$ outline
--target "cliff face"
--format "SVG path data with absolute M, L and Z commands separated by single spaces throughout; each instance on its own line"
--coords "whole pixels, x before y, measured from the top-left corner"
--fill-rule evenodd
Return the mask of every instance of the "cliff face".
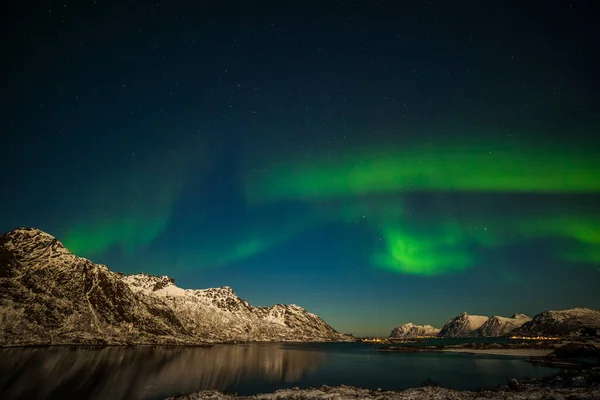
M 126 276 L 110 271 L 107 267 L 73 255 L 55 237 L 35 229 L 17 229 L 0 236 L 0 345 L 63 344 L 196 344 L 208 341 L 245 340 L 317 341 L 348 340 L 347 336 L 338 333 L 317 316 L 297 306 L 253 307 L 237 297 L 229 287 L 201 290 L 184 290 L 177 287 L 172 279 L 145 275 Z

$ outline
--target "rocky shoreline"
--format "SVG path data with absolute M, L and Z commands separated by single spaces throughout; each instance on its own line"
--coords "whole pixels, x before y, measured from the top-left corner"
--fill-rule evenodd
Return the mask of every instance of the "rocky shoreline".
M 547 350 L 552 351 L 563 345 L 563 343 L 559 341 L 538 341 L 534 342 L 512 343 L 482 343 L 470 342 L 458 344 L 427 346 L 417 346 L 411 345 L 412 343 L 393 345 L 388 345 L 377 348 L 376 351 L 383 352 L 437 352 L 453 350 L 519 350 L 523 349 L 532 350 Z
M 600 367 L 587 370 L 566 370 L 549 377 L 520 380 L 510 379 L 507 385 L 478 391 L 465 391 L 442 388 L 429 383 L 422 387 L 396 391 L 372 390 L 343 385 L 338 387 L 322 386 L 318 388 L 301 389 L 297 388 L 279 390 L 273 393 L 263 394 L 252 396 L 239 396 L 212 390 L 202 391 L 192 394 L 175 397 L 171 397 L 165 400 L 201 400 L 205 399 L 218 400 L 293 400 L 315 399 L 352 400 L 364 399 L 383 400 L 449 399 L 462 400 L 489 399 L 508 399 L 519 400 L 523 399 L 540 400 L 544 399 L 563 400 L 591 400 L 600 398 Z
M 526 361 L 535 364 L 559 368 L 600 368 L 600 342 L 589 340 L 588 341 L 570 342 L 565 343 L 560 342 L 498 343 L 466 343 L 454 345 L 426 346 L 422 347 L 410 346 L 385 346 L 375 349 L 378 352 L 401 353 L 430 352 L 455 352 L 479 354 L 514 356 L 528 357 Z

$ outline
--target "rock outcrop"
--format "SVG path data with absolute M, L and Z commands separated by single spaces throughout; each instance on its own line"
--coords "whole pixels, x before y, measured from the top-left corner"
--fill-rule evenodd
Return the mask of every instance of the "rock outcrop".
M 437 336 L 441 330 L 430 325 L 415 325 L 409 322 L 409 323 L 400 326 L 395 328 L 391 331 L 390 338 L 409 338 L 420 337 Z
M 76 256 L 68 251 L 56 238 L 39 230 L 22 228 L 0 235 L 0 346 L 52 344 L 198 344 L 206 342 L 235 341 L 344 341 L 350 338 L 337 332 L 317 316 L 295 305 L 277 305 L 270 307 L 254 307 L 238 297 L 230 287 L 200 290 L 184 290 L 176 286 L 173 279 L 142 274 L 129 276 L 110 271 L 107 267 Z

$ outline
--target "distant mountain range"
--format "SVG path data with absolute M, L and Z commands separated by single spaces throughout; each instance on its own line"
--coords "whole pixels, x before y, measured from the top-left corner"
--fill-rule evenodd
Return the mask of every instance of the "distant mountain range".
M 172 278 L 141 274 L 128 276 L 110 271 L 107 267 L 76 256 L 70 252 L 55 237 L 36 229 L 20 228 L 0 236 L 0 346 L 55 344 L 197 344 L 209 342 L 238 341 L 350 341 L 352 337 L 338 333 L 319 317 L 298 306 L 278 304 L 270 307 L 255 307 L 238 297 L 230 287 L 196 290 L 185 290 L 176 286 Z
M 441 330 L 439 336 L 442 337 L 483 337 L 504 336 L 525 323 L 532 319 L 524 314 L 516 314 L 509 318 L 498 316 L 489 317 L 485 316 L 470 315 L 465 312 L 447 322 Z
M 433 336 L 437 330 L 436 336 L 444 338 L 495 337 L 512 335 L 519 336 L 558 336 L 581 335 L 600 335 L 600 311 L 582 308 L 577 308 L 568 310 L 554 311 L 545 311 L 531 318 L 523 314 L 518 313 L 509 318 L 498 316 L 491 317 L 475 315 L 470 315 L 465 312 L 450 320 L 439 330 L 429 325 L 420 326 L 409 323 L 393 329 L 390 338 L 397 338 L 423 336 Z
M 531 321 L 531 318 L 524 314 L 517 313 L 509 318 L 498 316 L 491 317 L 473 333 L 478 337 L 484 337 L 505 336 L 529 321 Z

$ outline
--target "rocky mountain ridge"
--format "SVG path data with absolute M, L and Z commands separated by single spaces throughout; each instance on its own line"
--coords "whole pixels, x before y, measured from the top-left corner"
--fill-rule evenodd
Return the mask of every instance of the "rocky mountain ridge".
M 525 323 L 531 321 L 531 318 L 523 314 L 518 314 L 518 313 L 509 318 L 498 316 L 491 317 L 481 326 L 473 332 L 473 336 L 478 337 L 492 337 L 505 336 L 521 326 Z
M 489 317 L 485 316 L 471 315 L 464 312 L 458 316 L 448 321 L 441 330 L 439 336 L 442 337 L 452 337 L 456 338 L 463 337 L 498 337 L 507 335 L 531 320 L 526 314 L 516 313 L 509 317 L 495 316 Z
M 203 337 L 217 341 L 224 337 L 222 331 L 226 331 L 228 340 L 323 341 L 339 338 L 336 340 L 348 340 L 346 336 L 341 335 L 326 324 L 316 315 L 308 312 L 300 306 L 279 304 L 268 307 L 255 307 L 237 296 L 230 286 L 197 290 L 183 289 L 176 286 L 173 279 L 165 276 L 159 277 L 139 274 L 135 275 L 123 276 L 122 280 L 128 285 L 133 292 L 154 298 L 167 304 L 180 318 L 185 327 L 192 332 L 202 332 Z
M 486 323 L 490 318 L 486 316 L 470 315 L 464 312 L 458 316 L 449 320 L 440 330 L 439 337 L 448 337 L 452 338 L 461 337 L 468 337 L 473 336 L 474 332 Z
M 199 344 L 207 342 L 238 341 L 346 341 L 350 338 L 337 332 L 317 316 L 296 305 L 277 305 L 270 307 L 254 307 L 241 299 L 228 287 L 199 290 L 185 290 L 177 287 L 172 278 L 141 274 L 128 276 L 110 271 L 107 266 L 95 264 L 71 253 L 54 237 L 37 229 L 19 228 L 0 236 L 0 346 L 47 344 Z
M 409 323 L 399 326 L 393 329 L 390 334 L 390 338 L 410 338 L 428 336 L 437 336 L 441 330 L 430 325 L 415 325 L 409 322 Z
M 532 318 L 520 313 L 516 313 L 510 317 L 495 316 L 491 317 L 475 315 L 471 315 L 465 312 L 451 319 L 439 330 L 438 337 L 455 338 L 480 337 L 495 337 L 512 335 L 528 337 L 543 336 L 579 336 L 583 335 L 594 336 L 600 336 L 600 311 L 583 308 L 576 308 L 567 310 L 551 311 L 545 311 L 536 315 Z M 424 332 L 418 328 L 424 328 L 409 323 L 396 328 L 392 332 L 390 337 L 411 337 L 411 329 L 415 332 Z M 412 336 L 431 336 L 418 333 Z M 427 324 L 423 327 L 432 327 Z
M 574 309 L 551 311 L 545 311 L 536 315 L 532 319 L 521 326 L 513 332 L 514 335 L 521 336 L 554 336 L 581 335 L 600 336 L 600 311 L 586 308 L 574 308 Z

